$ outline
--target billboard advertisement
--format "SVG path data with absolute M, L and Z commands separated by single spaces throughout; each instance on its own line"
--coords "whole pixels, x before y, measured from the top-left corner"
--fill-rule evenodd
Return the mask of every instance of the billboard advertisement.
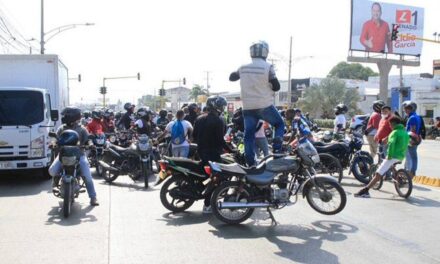
M 417 7 L 363 0 L 352 0 L 351 31 L 350 46 L 350 50 L 372 52 L 398 54 L 420 56 L 422 49 L 422 41 L 417 39 L 423 37 L 424 17 L 424 9 Z M 395 40 L 392 40 L 392 36 L 393 24 L 398 25 L 398 33 Z

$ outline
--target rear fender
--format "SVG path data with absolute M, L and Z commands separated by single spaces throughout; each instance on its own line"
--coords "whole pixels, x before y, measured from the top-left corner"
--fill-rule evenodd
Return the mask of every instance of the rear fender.
M 323 175 L 325 176 L 315 176 L 313 177 L 315 182 L 319 184 L 320 182 L 331 181 L 336 183 L 339 184 L 337 180 L 333 177 Z M 303 183 L 302 192 L 303 197 L 305 197 L 306 194 L 314 185 L 312 181 L 312 178 L 309 179 Z

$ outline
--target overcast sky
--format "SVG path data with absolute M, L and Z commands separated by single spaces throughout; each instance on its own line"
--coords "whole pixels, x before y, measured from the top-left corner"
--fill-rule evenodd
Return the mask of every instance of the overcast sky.
M 228 74 L 249 60 L 248 46 L 254 41 L 262 39 L 269 43 L 271 52 L 275 54 L 278 79 L 287 79 L 287 59 L 289 55 L 289 37 L 293 37 L 293 59 L 292 78 L 325 77 L 331 68 L 340 61 L 346 60 L 349 46 L 351 0 L 301 0 L 277 0 L 271 1 L 249 0 L 168 0 L 155 1 L 135 0 L 45 0 L 45 31 L 66 24 L 92 22 L 96 26 L 82 27 L 60 33 L 46 44 L 46 53 L 58 54 L 69 69 L 71 77 L 81 73 L 83 78 L 81 83 L 71 82 L 71 101 L 91 101 L 101 96 L 97 93 L 104 77 L 123 76 L 141 74 L 141 80 L 116 80 L 107 82 L 110 100 L 134 101 L 143 94 L 153 94 L 155 88 L 160 88 L 162 80 L 177 80 L 186 76 L 188 88 L 195 84 L 206 84 L 206 71 L 210 71 L 210 83 L 213 91 L 235 91 L 239 89 L 238 83 L 229 83 Z M 8 20 L 27 38 L 40 38 L 40 0 L 0 0 L 0 10 L 4 12 Z M 430 39 L 435 31 L 440 32 L 440 0 L 399 0 L 386 2 L 425 7 L 425 23 L 424 36 Z M 420 68 L 405 68 L 404 73 L 432 72 L 432 59 L 440 59 L 440 44 L 424 43 L 421 60 L 422 64 Z M 397 74 L 399 70 L 393 69 L 392 74 Z M 376 65 L 369 65 L 376 71 Z M 176 86 L 170 83 L 166 87 Z

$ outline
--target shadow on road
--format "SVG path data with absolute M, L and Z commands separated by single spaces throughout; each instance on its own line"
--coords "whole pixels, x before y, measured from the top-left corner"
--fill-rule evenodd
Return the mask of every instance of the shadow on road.
M 440 201 L 433 200 L 428 198 L 417 196 L 412 196 L 407 199 L 402 198 L 398 196 L 395 193 L 394 198 L 373 197 L 370 199 L 385 200 L 400 202 L 404 202 L 410 205 L 416 206 L 419 207 L 440 207 Z
M 166 222 L 166 225 L 171 226 L 180 226 L 193 225 L 198 224 L 205 223 L 210 219 L 212 215 L 210 214 L 204 214 L 201 212 L 190 212 L 184 211 L 186 212 L 177 213 L 173 213 L 171 212 L 163 214 L 163 219 L 157 219 L 158 221 L 162 221 Z
M 37 172 L 27 172 L 25 173 L 17 173 L 4 175 L 0 175 L 0 197 L 13 197 L 24 196 L 35 195 L 39 194 L 43 192 L 50 192 L 51 181 L 43 178 L 41 173 Z
M 127 188 L 132 191 L 136 191 L 153 192 L 160 190 L 156 188 L 153 188 L 154 180 L 153 182 L 150 178 L 149 182 L 149 186 L 148 189 L 145 189 L 144 186 L 144 182 L 142 181 L 130 182 L 119 182 L 115 181 L 111 183 L 108 183 L 101 179 L 98 184 L 103 185 L 122 188 Z
M 209 231 L 216 236 L 225 239 L 246 239 L 265 238 L 278 247 L 279 251 L 273 253 L 279 256 L 300 263 L 339 263 L 337 256 L 331 252 L 321 249 L 323 241 L 339 242 L 348 238 L 346 234 L 358 232 L 358 228 L 352 225 L 336 221 L 314 221 L 311 226 L 299 225 L 256 226 L 258 225 L 235 225 L 213 224 L 214 230 Z M 298 239 L 303 241 L 303 243 L 292 242 L 291 239 Z
M 47 221 L 46 220 L 46 225 L 50 225 L 55 224 L 63 226 L 71 226 L 80 224 L 84 222 L 94 222 L 98 220 L 94 215 L 90 214 L 94 207 L 90 205 L 83 207 L 80 203 L 76 202 L 72 205 L 71 212 L 70 216 L 68 218 L 64 218 L 62 210 L 62 200 L 57 207 L 53 207 L 48 213 L 49 217 Z

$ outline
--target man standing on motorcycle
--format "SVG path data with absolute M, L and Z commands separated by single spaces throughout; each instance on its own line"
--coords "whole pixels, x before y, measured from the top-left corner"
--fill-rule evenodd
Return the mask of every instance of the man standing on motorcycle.
M 81 147 L 87 144 L 89 135 L 87 131 L 84 127 L 80 125 L 81 114 L 81 110 L 76 107 L 66 107 L 61 113 L 62 117 L 61 122 L 64 124 L 58 128 L 56 133 L 59 137 L 63 131 L 68 130 L 73 130 L 77 132 L 79 136 L 80 140 L 79 140 Z M 99 205 L 96 195 L 96 193 L 90 171 L 90 165 L 83 151 L 80 158 L 80 170 L 85 179 L 86 188 L 90 199 L 90 203 L 93 207 Z M 49 173 L 53 178 L 53 187 L 57 186 L 60 179 L 60 174 L 62 169 L 62 165 L 58 156 L 52 164 L 49 169 Z
M 366 134 L 370 149 L 370 153 L 373 158 L 377 155 L 377 151 L 378 145 L 376 141 L 374 140 L 375 136 L 377 133 L 381 119 L 381 110 L 384 105 L 385 107 L 385 103 L 382 100 L 378 100 L 373 102 L 373 112 L 370 116 L 365 132 L 365 136 Z
M 209 164 L 209 161 L 221 162 L 221 155 L 224 149 L 229 149 L 229 148 L 224 140 L 225 130 L 225 125 L 223 120 L 220 116 L 227 104 L 226 98 L 219 96 L 210 96 L 207 100 L 206 106 L 209 113 L 203 114 L 196 119 L 194 127 L 193 136 L 195 142 L 198 146 L 198 153 L 202 161 L 203 166 Z M 210 195 L 208 195 L 204 202 L 203 213 L 210 213 Z
M 282 118 L 273 104 L 275 92 L 280 90 L 280 84 L 275 74 L 274 67 L 266 61 L 269 51 L 269 46 L 265 41 L 260 41 L 251 45 L 250 50 L 250 55 L 252 59 L 251 63 L 240 67 L 236 72 L 231 73 L 229 80 L 234 81 L 240 80 L 241 92 L 241 97 L 243 104 L 243 110 L 245 134 L 244 140 L 245 146 L 245 152 L 246 160 L 249 166 L 255 165 L 255 135 L 257 124 L 260 119 L 268 122 L 275 127 L 275 137 L 273 141 L 273 149 L 274 153 L 281 152 L 282 143 L 284 131 L 284 123 Z

